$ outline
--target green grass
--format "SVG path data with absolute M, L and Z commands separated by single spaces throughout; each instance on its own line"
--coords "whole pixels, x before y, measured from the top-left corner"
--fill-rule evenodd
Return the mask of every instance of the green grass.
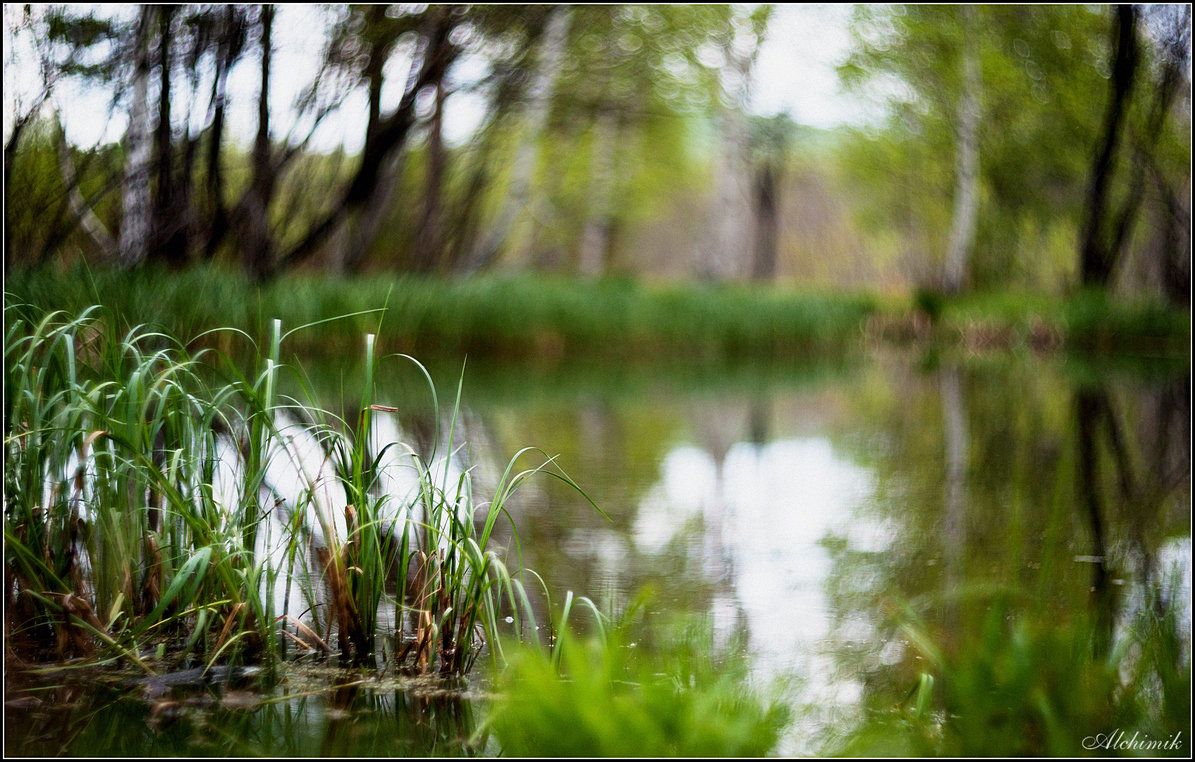
M 908 297 L 803 292 L 781 287 L 759 289 L 748 285 L 654 284 L 619 278 L 591 281 L 524 273 L 450 280 L 402 275 L 347 277 L 302 273 L 290 273 L 259 287 L 241 273 L 206 265 L 171 271 L 148 267 L 129 272 L 75 268 L 63 271 L 49 267 L 10 273 L 6 287 L 12 299 L 72 313 L 102 303 L 122 326 L 159 325 L 182 337 L 230 325 L 256 336 L 268 335 L 272 318 L 291 326 L 327 321 L 291 339 L 291 347 L 353 342 L 366 332 L 378 332 L 378 350 L 404 352 L 428 360 L 439 358 L 531 359 L 555 364 L 580 359 L 717 361 L 785 357 L 797 353 L 841 356 L 867 337 L 900 342 L 913 338 L 939 346 L 961 345 L 978 350 L 1024 349 L 1186 355 L 1190 338 L 1189 312 L 1147 300 L 1112 300 L 1101 292 L 1086 292 L 1064 299 L 1045 294 L 993 292 L 948 297 L 923 291 Z
M 1114 299 L 1102 290 L 1086 290 L 1064 299 L 1052 295 L 1018 292 L 980 292 L 950 297 L 934 292 L 921 291 L 913 296 L 913 309 L 923 314 L 935 337 L 941 343 L 961 343 L 974 350 L 1011 349 L 1049 350 L 1060 348 L 1087 354 L 1122 352 L 1162 356 L 1187 354 L 1190 337 L 1190 313 L 1149 298 Z
M 170 334 L 140 326 L 120 334 L 102 310 L 92 308 L 75 317 L 17 303 L 5 307 L 5 565 L 9 643 L 33 658 L 125 659 L 152 672 L 142 654 L 155 647 L 177 661 L 199 659 L 206 663 L 271 660 L 285 653 L 291 639 L 326 649 L 336 633 L 342 657 L 361 663 L 377 659 L 385 605 L 416 622 L 412 633 L 397 632 L 396 666 L 460 676 L 471 667 L 484 641 L 500 656 L 499 618 L 530 616 L 531 607 L 515 562 L 488 545 L 496 523 L 508 516 L 505 503 L 525 480 L 542 473 L 580 489 L 543 451 L 527 447 L 514 456 L 489 501 L 474 500 L 467 469 L 450 483 L 447 469 L 435 470 L 436 450 L 425 457 L 402 442 L 376 443 L 371 435 L 374 415 L 391 409 L 374 398 L 375 378 L 383 361 L 414 367 L 427 378 L 437 421 L 441 411 L 431 377 L 410 357 L 378 358 L 372 333 L 366 337 L 364 382 L 359 404 L 343 417 L 279 393 L 280 353 L 287 334 L 275 320 L 263 355 L 250 362 L 248 375 L 215 349 L 192 353 Z M 296 498 L 284 498 L 267 479 L 269 467 L 292 452 L 282 415 L 305 421 L 345 499 L 342 522 L 311 481 Z M 380 488 L 383 456 L 390 448 L 401 449 L 419 484 L 406 506 Z M 280 580 L 305 594 L 312 623 L 296 625 L 301 612 L 276 609 L 275 590 Z M 287 517 L 278 553 L 264 553 L 260 540 L 272 513 Z M 231 450 L 237 452 L 231 496 L 217 494 L 217 471 Z M 460 401 L 459 383 L 445 442 L 451 456 Z M 540 465 L 521 469 L 516 465 L 536 455 Z M 313 532 L 324 540 L 307 548 Z
M 1147 756 L 1190 755 L 1190 647 L 1174 608 L 1157 606 L 1156 593 L 1150 603 L 1138 610 L 1128 625 L 1114 640 L 1089 616 L 1080 616 L 1071 622 L 1017 608 L 1006 595 L 995 595 L 982 618 L 949 645 L 911 611 L 901 625 L 919 670 L 908 678 L 908 692 L 902 695 L 873 695 L 856 727 L 841 730 L 827 751 L 839 756 L 1107 756 L 1116 750 L 1095 748 L 1100 738 L 1123 730 L 1125 737 L 1163 741 L 1179 738 L 1177 748 L 1138 751 Z
M 774 751 L 793 715 L 777 690 L 769 694 L 749 686 L 747 662 L 739 643 L 722 650 L 716 649 L 708 628 L 678 625 L 652 628 L 653 647 L 631 640 L 630 629 L 623 623 L 604 634 L 580 639 L 563 627 L 552 653 L 522 648 L 502 674 L 485 726 L 496 735 L 505 756 L 683 757 L 763 756 Z
M 45 269 L 12 273 L 6 286 L 12 298 L 46 309 L 78 310 L 101 303 L 124 325 L 150 324 L 166 326 L 177 335 L 189 336 L 222 326 L 234 326 L 254 335 L 266 335 L 273 317 L 292 327 L 348 314 L 355 317 L 324 323 L 291 340 L 292 345 L 353 340 L 368 331 L 378 331 L 379 351 L 397 351 L 421 357 L 536 358 L 552 361 L 583 356 L 611 359 L 674 357 L 687 359 L 768 356 L 799 350 L 837 350 L 858 336 L 863 319 L 872 309 L 871 298 L 753 290 L 745 286 L 648 285 L 626 280 L 577 281 L 569 278 L 522 275 L 482 277 L 457 281 L 403 276 L 344 278 L 295 273 L 258 287 L 238 273 L 198 266 L 177 273 L 149 268 L 129 272 Z M 367 312 L 386 308 L 379 327 L 379 314 Z

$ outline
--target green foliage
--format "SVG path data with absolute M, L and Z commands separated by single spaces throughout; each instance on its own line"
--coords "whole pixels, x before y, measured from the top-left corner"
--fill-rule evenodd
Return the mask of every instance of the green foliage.
M 752 289 L 746 286 L 713 287 L 676 284 L 650 284 L 614 279 L 589 282 L 560 277 L 488 276 L 459 281 L 416 277 L 332 278 L 290 274 L 258 288 L 246 275 L 213 267 L 197 267 L 175 272 L 146 267 L 132 272 L 40 269 L 14 272 L 6 283 L 12 297 L 46 310 L 79 311 L 102 302 L 120 327 L 144 324 L 163 326 L 176 335 L 194 335 L 228 325 L 252 335 L 268 335 L 273 316 L 290 326 L 316 324 L 287 340 L 293 349 L 334 340 L 356 348 L 361 334 L 378 331 L 379 353 L 398 351 L 438 360 L 531 358 L 552 363 L 590 360 L 772 358 L 797 350 L 838 357 L 858 346 L 860 337 L 885 324 L 900 326 L 912 321 L 911 309 L 935 308 L 940 328 L 929 338 L 945 346 L 967 341 L 979 331 L 998 339 L 991 347 L 1069 348 L 1081 351 L 1157 353 L 1173 356 L 1185 353 L 1189 330 L 1188 313 L 1153 300 L 1117 300 L 1095 291 L 1065 300 L 1027 291 L 981 291 L 938 302 L 927 293 L 913 300 Z M 243 344 L 230 333 L 215 333 L 203 341 L 231 352 Z
M 1078 225 L 1107 94 L 1108 20 L 1105 8 L 1088 6 L 977 6 L 977 29 L 968 29 L 955 6 L 858 6 L 852 21 L 855 48 L 839 72 L 844 85 L 856 92 L 887 101 L 889 119 L 879 132 L 858 131 L 844 159 L 855 180 L 872 189 L 871 204 L 863 219 L 876 228 L 902 230 L 909 245 L 924 252 L 924 268 L 911 273 L 917 282 L 931 282 L 943 252 L 950 221 L 947 213 L 954 193 L 955 121 L 962 86 L 960 55 L 965 46 L 978 47 L 982 73 L 980 145 L 981 193 L 977 247 L 972 258 L 972 282 L 979 287 L 1018 285 L 1059 290 L 1074 283 Z M 1168 135 L 1156 151 L 1169 158 L 1185 142 Z M 1167 172 L 1181 173 L 1183 165 L 1166 160 Z M 1136 121 L 1144 124 L 1146 106 L 1138 103 Z
M 785 166 L 795 139 L 801 131 L 798 126 L 787 113 L 782 112 L 770 117 L 753 117 L 750 122 L 750 135 L 749 140 L 755 161 L 781 167 Z
M 749 686 L 744 658 L 734 653 L 718 654 L 708 634 L 678 633 L 648 655 L 620 629 L 606 639 L 578 639 L 562 631 L 555 647 L 563 652 L 559 665 L 540 651 L 520 651 L 499 681 L 499 690 L 487 721 L 508 756 L 683 757 L 760 756 L 773 752 L 790 718 L 790 710 L 777 698 L 764 698 Z
M 936 290 L 925 288 L 919 288 L 914 295 L 914 303 L 916 308 L 927 315 L 932 323 L 936 323 L 941 315 L 946 298 L 944 294 Z
M 660 213 L 682 191 L 709 182 L 711 118 L 723 107 L 722 60 L 740 28 L 761 39 L 767 10 L 760 8 L 750 20 L 728 5 L 611 5 L 575 7 L 564 62 L 556 82 L 547 131 L 539 139 L 539 189 L 548 203 L 539 215 L 537 247 L 568 263 L 586 220 L 601 203 L 602 190 L 595 187 L 595 155 L 602 150 L 596 125 L 602 113 L 615 115 L 616 135 L 606 137 L 615 142 L 607 224 L 614 230 L 634 225 Z M 619 252 L 614 256 L 633 262 L 636 252 Z
M 1139 610 L 1112 650 L 1100 651 L 1101 629 L 1088 618 L 1062 623 L 1011 607 L 1007 599 L 996 597 L 973 631 L 974 635 L 945 650 L 922 622 L 911 616 L 903 626 L 925 669 L 905 696 L 886 707 L 876 699 L 862 724 L 833 745 L 834 754 L 850 756 L 1103 756 L 1109 752 L 1092 746 L 1098 736 L 1123 731 L 1126 736 L 1165 742 L 1180 734 L 1178 748 L 1144 751 L 1149 755 L 1187 756 L 1190 748 L 1190 662 L 1177 615 L 1171 607 L 1159 615 L 1148 608 Z
M 1085 290 L 1069 302 L 1065 317 L 1069 334 L 1077 346 L 1088 348 L 1135 345 L 1147 352 L 1170 341 L 1180 341 L 1190 336 L 1190 318 L 1156 300 L 1139 300 L 1127 303 L 1112 300 L 1104 290 Z
M 66 193 L 58 153 L 57 128 L 52 119 L 34 118 L 19 136 L 19 148 L 12 157 L 11 175 L 5 188 L 5 210 L 6 260 L 10 265 L 29 266 L 43 262 L 60 251 L 75 253 L 91 251 L 95 245 L 74 218 Z M 88 151 L 70 147 L 81 196 L 91 204 L 99 220 L 110 230 L 116 230 L 119 220 L 119 208 L 114 194 L 109 193 L 111 176 L 123 159 L 119 146 L 112 145 Z

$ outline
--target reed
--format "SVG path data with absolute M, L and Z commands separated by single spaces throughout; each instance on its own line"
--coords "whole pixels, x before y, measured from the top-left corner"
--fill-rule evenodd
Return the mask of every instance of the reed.
M 92 304 L 103 304 L 126 323 L 163 325 L 186 337 L 230 324 L 255 336 L 268 334 L 271 319 L 280 318 L 286 326 L 313 325 L 291 344 L 356 341 L 364 333 L 378 330 L 375 310 L 386 308 L 385 329 L 379 336 L 385 351 L 412 354 L 426 361 L 435 358 L 535 359 L 551 363 L 574 357 L 624 360 L 638 358 L 773 358 L 799 350 L 836 355 L 857 338 L 864 319 L 875 309 L 875 299 L 866 295 L 821 294 L 735 285 L 720 286 L 639 282 L 615 278 L 587 281 L 545 274 L 488 275 L 465 279 L 388 275 L 349 277 L 293 273 L 261 285 L 239 272 L 211 266 L 195 266 L 177 272 L 147 267 L 128 273 L 79 267 L 63 272 L 45 268 L 11 273 L 5 288 L 16 298 L 42 307 L 80 310 Z
M 274 320 L 264 356 L 258 355 L 245 375 L 226 354 L 210 349 L 191 352 L 170 334 L 142 326 L 117 335 L 111 315 L 94 308 L 74 317 L 17 304 L 6 306 L 5 383 L 5 562 L 8 648 L 30 659 L 127 659 L 150 673 L 157 667 L 152 653 L 209 665 L 253 659 L 268 662 L 287 654 L 291 644 L 326 652 L 335 633 L 341 656 L 359 663 L 378 659 L 392 637 L 399 666 L 447 675 L 464 675 L 486 641 L 498 645 L 500 622 L 533 615 L 519 569 L 491 544 L 492 531 L 521 483 L 542 472 L 580 489 L 552 459 L 532 447 L 515 454 L 487 504 L 476 503 L 467 468 L 450 477 L 449 463 L 460 454 L 455 440 L 462 384 L 458 384 L 444 451 L 422 456 L 403 442 L 374 435 L 376 418 L 395 410 L 374 399 L 378 357 L 373 333 L 365 341 L 365 380 L 359 406 L 344 417 L 279 393 L 282 345 L 305 325 L 287 332 Z M 411 494 L 394 493 L 392 471 L 398 464 L 414 470 L 416 487 Z M 383 359 L 413 363 L 428 383 L 439 419 L 435 387 L 425 369 L 408 356 Z M 541 464 L 518 471 L 515 463 L 534 453 Z M 227 329 L 239 342 L 249 336 Z

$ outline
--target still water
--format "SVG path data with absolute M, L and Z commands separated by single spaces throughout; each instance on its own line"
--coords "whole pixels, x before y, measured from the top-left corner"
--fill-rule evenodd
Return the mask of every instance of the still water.
M 1165 364 L 1094 365 L 1065 357 L 938 358 L 879 350 L 856 360 L 735 368 L 467 368 L 456 440 L 468 443 L 449 468 L 472 468 L 475 493 L 485 496 L 517 450 L 532 444 L 552 455 L 610 517 L 608 521 L 567 486 L 546 478 L 525 485 L 511 509 L 524 564 L 547 579 L 556 606 L 570 590 L 614 614 L 647 590 L 646 624 L 688 613 L 707 621 L 717 644 L 745 649 L 760 690 L 782 684 L 798 715 L 780 753 L 816 754 L 828 733 L 884 688 L 916 678 L 917 664 L 900 627 L 900 611 L 912 611 L 958 642 L 968 639 L 968 602 L 979 590 L 1008 589 L 1061 618 L 1094 610 L 1114 630 L 1130 620 L 1148 585 L 1169 583 L 1190 637 L 1190 377 L 1186 368 Z M 360 755 L 499 753 L 495 741 L 478 732 L 488 688 L 480 677 L 460 687 L 306 662 L 270 676 L 236 670 L 147 684 L 127 674 L 101 671 L 8 677 L 5 751 L 17 755 Z M 376 400 L 401 409 L 378 417 L 378 430 L 425 449 L 434 428 L 426 393 L 385 373 Z M 443 391 L 454 387 L 460 369 L 432 369 Z M 515 535 L 505 528 L 501 541 L 515 548 Z

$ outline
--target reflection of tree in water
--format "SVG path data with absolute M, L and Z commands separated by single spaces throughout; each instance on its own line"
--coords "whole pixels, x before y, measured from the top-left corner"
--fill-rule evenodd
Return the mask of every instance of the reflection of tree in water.
M 937 372 L 937 378 L 913 378 L 868 403 L 867 414 L 880 425 L 890 446 L 874 451 L 878 483 L 876 508 L 892 520 L 897 536 L 885 554 L 862 552 L 840 541 L 829 544 L 836 563 L 826 587 L 841 626 L 855 615 L 887 620 L 870 641 L 843 639 L 837 657 L 842 671 L 862 675 L 874 700 L 905 695 L 924 665 L 917 662 L 898 629 L 909 604 L 947 653 L 976 646 L 979 627 L 994 590 L 1019 591 L 1016 607 L 1059 624 L 1094 613 L 1110 638 L 1119 601 L 1158 580 L 1157 555 L 1165 540 L 1191 532 L 1185 508 L 1190 496 L 1188 377 L 1162 382 L 1127 382 L 1107 376 L 1100 386 L 1078 387 L 1044 363 Z
M 942 518 L 942 532 L 946 581 L 948 587 L 953 588 L 959 584 L 961 557 L 966 541 L 967 481 L 969 466 L 969 435 L 959 369 L 955 365 L 939 371 L 939 393 L 942 400 L 945 479 Z
M 432 690 L 415 686 L 408 690 L 397 689 L 390 693 L 365 688 L 349 682 L 327 693 L 326 724 L 318 755 L 325 757 L 372 755 L 378 753 L 395 754 L 394 744 L 400 744 L 406 751 L 432 755 L 443 753 L 455 755 L 467 750 L 465 746 L 475 729 L 474 709 L 459 692 L 440 688 Z
M 758 437 L 766 439 L 766 433 L 760 430 L 767 423 L 758 421 L 757 404 L 749 406 L 736 400 L 709 406 L 693 420 L 697 443 L 712 458 L 714 485 L 704 508 L 701 524 L 705 577 L 711 589 L 710 611 L 717 643 L 724 647 L 735 633 L 749 640 L 747 617 L 734 590 L 735 574 L 734 553 L 727 536 L 734 508 L 728 492 L 726 477 L 726 459 L 733 445 L 750 435 L 753 441 Z
M 1135 588 L 1130 593 L 1148 602 L 1160 616 L 1167 604 L 1161 586 L 1170 570 L 1158 567 L 1157 549 L 1178 529 L 1182 531 L 1185 507 L 1189 505 L 1190 427 L 1189 376 L 1148 387 L 1129 395 L 1118 395 L 1106 387 L 1078 389 L 1075 395 L 1078 458 L 1077 493 L 1091 533 L 1093 569 L 1091 587 L 1104 642 L 1100 645 L 1105 648 L 1113 636 L 1117 620 L 1117 596 L 1111 585 L 1119 571 L 1134 578 Z
M 541 574 L 550 587 L 557 614 L 566 591 L 589 596 L 602 607 L 617 612 L 642 585 L 666 575 L 658 568 L 649 568 L 637 555 L 630 533 L 642 494 L 658 479 L 660 452 L 682 424 L 677 404 L 655 404 L 587 393 L 565 403 L 545 402 L 473 411 L 486 434 L 484 446 L 475 448 L 474 456 L 486 460 L 495 480 L 506 466 L 506 459 L 530 442 L 553 457 L 613 520 L 607 521 L 577 493 L 549 477 L 537 477 L 525 482 L 510 504 L 512 518 L 517 528 L 522 565 Z M 515 549 L 515 537 L 505 519 L 498 523 L 495 533 L 498 543 Z M 545 458 L 541 453 L 529 453 L 519 460 L 516 470 L 535 467 Z M 493 481 L 474 480 L 475 493 L 488 501 Z M 533 605 L 540 607 L 543 600 L 535 580 L 528 579 Z

